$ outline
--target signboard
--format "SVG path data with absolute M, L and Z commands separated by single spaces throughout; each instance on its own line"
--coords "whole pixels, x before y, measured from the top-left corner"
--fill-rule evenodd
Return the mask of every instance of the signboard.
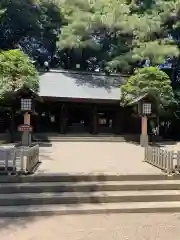
M 18 127 L 18 131 L 21 132 L 32 132 L 32 126 L 30 125 L 25 124 L 23 125 L 19 125 Z

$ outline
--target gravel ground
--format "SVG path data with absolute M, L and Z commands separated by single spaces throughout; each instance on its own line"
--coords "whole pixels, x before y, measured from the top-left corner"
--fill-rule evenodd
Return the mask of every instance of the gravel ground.
M 57 172 L 65 174 L 66 173 L 70 174 L 75 173 L 75 174 L 79 173 L 92 174 L 90 173 L 111 174 L 159 174 L 162 172 L 160 170 L 144 162 L 144 148 L 137 146 L 133 144 L 121 142 L 53 142 L 52 146 L 46 147 L 41 147 L 40 152 L 40 159 L 42 162 L 38 170 L 39 173 L 48 173 Z
M 137 240 L 180 240 L 180 214 L 113 214 L 111 215 L 84 215 L 62 216 L 56 216 L 43 218 L 13 219 L 0 220 L 0 240 L 56 240 L 60 239 L 65 240 Z
M 168 149 L 169 150 L 180 151 L 180 143 L 178 142 L 176 143 L 170 143 L 172 144 L 168 143 L 170 144 L 167 143 L 166 145 L 162 145 L 162 147 Z

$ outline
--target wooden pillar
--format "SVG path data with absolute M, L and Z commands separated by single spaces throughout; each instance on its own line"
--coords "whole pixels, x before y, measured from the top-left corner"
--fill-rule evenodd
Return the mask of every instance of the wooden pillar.
M 22 134 L 22 145 L 27 146 L 31 146 L 31 133 L 28 131 L 24 131 Z M 26 125 L 30 125 L 30 114 L 27 112 L 25 112 L 24 117 L 24 124 Z
M 25 112 L 24 117 L 24 124 L 30 125 L 30 114 L 27 112 Z
M 147 135 L 147 120 L 148 122 L 147 116 L 142 116 L 141 119 L 141 134 L 143 135 Z
M 147 127 L 148 119 L 146 115 L 142 115 L 144 116 L 141 116 L 141 129 L 140 144 L 141 146 L 146 147 L 148 146 L 148 131 Z
M 65 105 L 63 104 L 62 104 L 60 110 L 60 118 L 59 125 L 60 123 L 59 129 L 61 134 L 65 133 L 64 132 L 64 109 Z
M 66 104 L 62 104 L 61 106 L 60 115 L 60 122 L 59 120 L 60 128 L 59 126 L 60 132 L 61 134 L 65 134 L 67 131 L 67 106 Z
M 122 115 L 120 109 L 116 109 L 116 111 L 114 115 L 114 120 L 113 118 L 114 122 L 114 125 L 113 123 L 114 127 L 114 130 L 115 134 L 120 134 L 122 132 L 122 128 L 123 120 L 122 122 L 123 113 Z
M 58 123 L 57 121 L 58 128 L 58 132 L 61 133 L 62 117 L 62 105 L 59 106 L 58 118 L 57 116 L 58 121 L 57 119 Z
M 92 118 L 92 132 L 93 134 L 97 134 L 98 132 L 98 119 L 97 108 L 94 104 L 92 114 L 93 115 Z

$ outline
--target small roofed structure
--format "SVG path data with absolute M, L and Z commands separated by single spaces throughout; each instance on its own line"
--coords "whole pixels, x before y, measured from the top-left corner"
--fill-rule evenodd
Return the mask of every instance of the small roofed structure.
M 158 108 L 159 100 L 154 94 L 146 93 L 139 96 L 140 97 L 134 98 L 130 103 L 129 101 L 128 106 L 136 106 L 136 111 L 140 114 L 138 115 L 142 115 L 143 114 L 142 109 L 143 103 L 150 103 L 152 108 L 151 107 L 151 112 L 150 116 L 156 114 L 157 114 Z
M 27 87 L 23 87 L 23 88 L 18 89 L 13 92 L 12 94 L 12 98 L 18 99 L 22 98 L 29 97 L 36 101 L 42 102 L 43 100 L 44 99 L 40 96 L 39 96 L 38 92 L 36 92 L 33 90 Z
M 141 130 L 140 141 L 140 145 L 143 147 L 147 147 L 149 143 L 148 134 L 148 130 L 147 132 L 148 126 L 148 118 L 152 117 L 155 114 L 157 114 L 157 111 L 159 103 L 158 99 L 155 95 L 148 93 L 146 93 L 138 97 L 131 101 L 128 105 L 131 106 L 136 106 L 136 109 L 138 113 L 141 117 Z

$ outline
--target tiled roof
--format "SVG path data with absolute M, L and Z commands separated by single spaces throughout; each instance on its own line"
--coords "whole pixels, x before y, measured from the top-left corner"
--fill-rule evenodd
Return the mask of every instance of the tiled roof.
M 126 81 L 119 75 L 114 75 L 106 76 L 105 74 L 93 73 L 72 72 L 66 71 L 56 70 L 52 70 L 45 73 L 40 76 L 40 90 L 39 95 L 43 97 L 48 97 L 71 98 L 76 98 L 93 99 L 116 100 L 120 100 L 120 86 Z

